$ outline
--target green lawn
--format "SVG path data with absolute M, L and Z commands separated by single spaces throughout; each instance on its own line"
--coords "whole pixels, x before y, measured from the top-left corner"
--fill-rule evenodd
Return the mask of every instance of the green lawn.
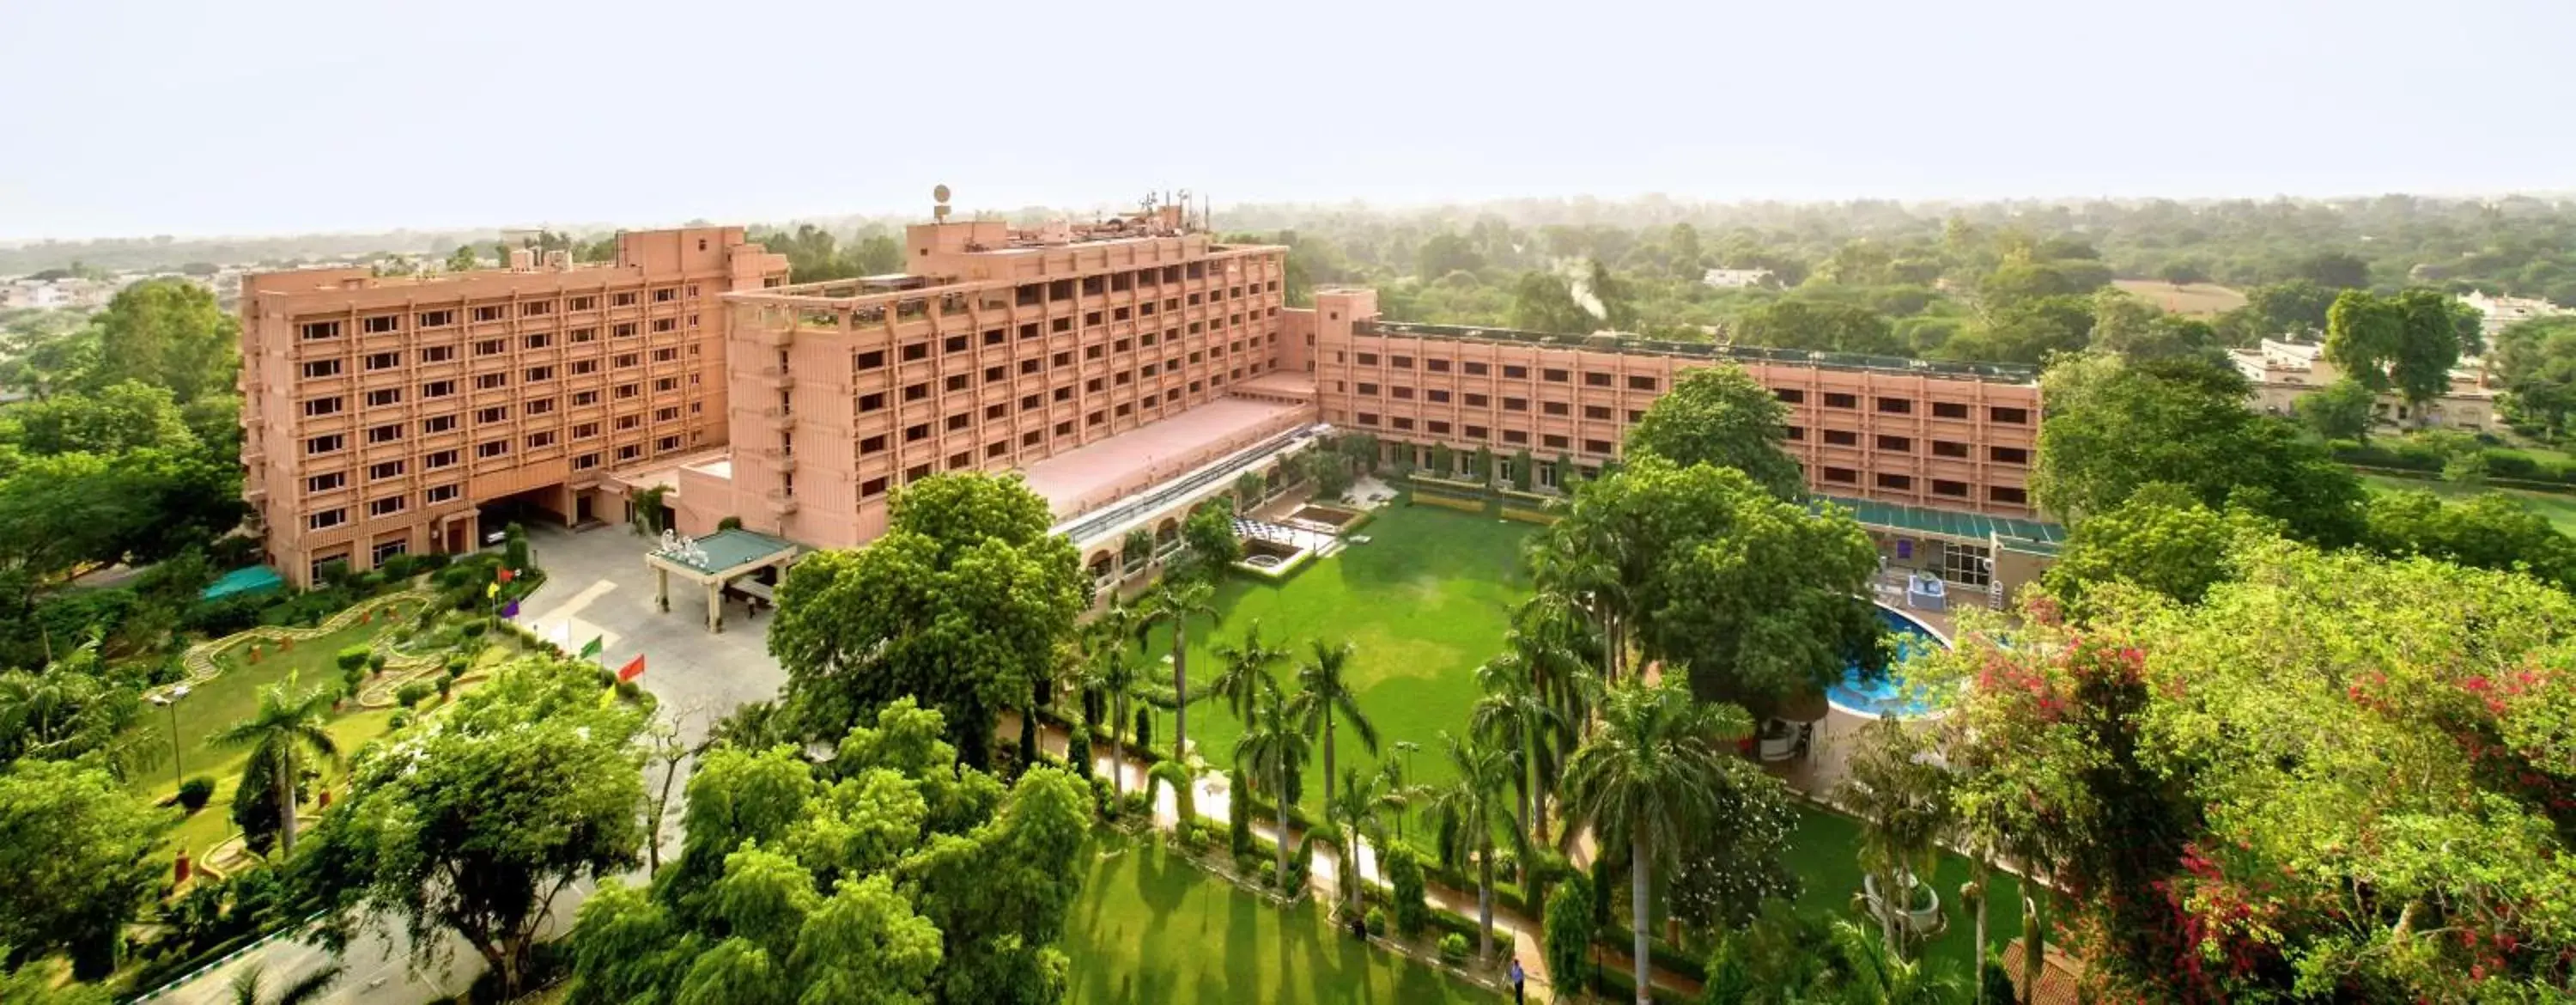
M 2558 494 L 2507 488 L 2471 488 L 2443 481 L 2415 479 L 2378 475 L 2362 475 L 2362 481 L 2369 490 L 2375 492 L 2392 492 L 2408 490 L 2423 490 L 2454 499 L 2491 492 L 2499 493 L 2514 498 L 2544 517 L 2561 533 L 2576 536 L 2576 495 Z
M 1238 641 L 1256 621 L 1266 641 L 1290 648 L 1295 656 L 1278 670 L 1284 684 L 1307 658 L 1314 640 L 1348 640 L 1356 650 L 1347 670 L 1379 734 L 1381 756 L 1397 756 L 1397 740 L 1421 745 L 1413 760 L 1419 779 L 1435 782 L 1452 777 L 1438 739 L 1439 732 L 1464 733 L 1469 708 L 1479 695 L 1472 670 L 1499 651 L 1511 609 L 1531 595 L 1519 548 L 1534 526 L 1429 507 L 1393 506 L 1358 532 L 1372 539 L 1301 570 L 1282 585 L 1230 578 L 1214 598 L 1222 619 L 1213 634 L 1202 623 L 1193 633 L 1189 667 L 1194 688 L 1219 671 L 1212 649 Z M 1232 745 L 1243 729 L 1227 710 L 1203 701 L 1188 709 L 1191 740 L 1216 767 L 1230 766 Z M 1373 770 L 1377 763 L 1347 726 L 1337 725 L 1336 766 Z M 1323 790 L 1320 750 L 1305 772 L 1305 803 L 1312 809 Z M 1153 740 L 1168 750 L 1173 717 L 1159 714 Z M 1168 653 L 1170 633 L 1159 628 L 1150 643 L 1153 654 Z M 1157 656 L 1148 671 L 1169 683 L 1170 665 Z
M 1249 1003 L 1492 1003 L 1503 999 L 1402 958 L 1370 950 L 1329 924 L 1313 899 L 1287 911 L 1207 874 L 1162 847 L 1105 831 L 1098 840 L 1081 899 L 1074 905 L 1061 947 L 1072 960 L 1071 1001 L 1078 1003 L 1244 1002 Z
M 1854 899 L 1861 891 L 1861 874 L 1857 859 L 1859 824 L 1848 817 L 1812 807 L 1800 807 L 1801 820 L 1786 855 L 1790 867 L 1804 884 L 1797 905 L 1800 909 L 1846 919 L 1866 921 L 1868 916 L 1855 907 Z M 1973 915 L 1960 900 L 1959 887 L 1971 878 L 1969 860 L 1946 852 L 1942 854 L 1932 883 L 1950 920 L 1948 929 L 1925 945 L 1924 959 L 1949 961 L 1965 977 L 1975 977 Z M 2018 933 L 2021 895 L 2016 877 L 1999 871 L 1991 882 L 1988 917 L 1989 946 L 1999 949 Z

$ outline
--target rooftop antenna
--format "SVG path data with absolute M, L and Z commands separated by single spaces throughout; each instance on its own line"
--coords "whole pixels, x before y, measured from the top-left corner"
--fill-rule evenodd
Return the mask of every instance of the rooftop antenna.
M 1185 234 L 1191 230 L 1190 215 L 1190 203 L 1191 193 L 1188 189 L 1184 188 L 1177 193 L 1177 201 L 1182 211 L 1182 218 L 1180 228 Z
M 933 212 L 935 222 L 944 223 L 951 213 L 951 208 L 949 204 L 951 197 L 951 190 L 946 184 L 942 183 L 934 185 L 933 194 L 935 203 Z

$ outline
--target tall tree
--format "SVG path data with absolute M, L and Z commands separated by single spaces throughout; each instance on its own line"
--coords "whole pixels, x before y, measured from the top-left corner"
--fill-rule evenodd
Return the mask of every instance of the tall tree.
M 1334 775 L 1337 719 L 1347 724 L 1365 749 L 1373 755 L 1378 752 L 1378 732 L 1347 679 L 1347 666 L 1355 650 L 1347 641 L 1328 643 L 1320 639 L 1312 641 L 1310 659 L 1298 668 L 1296 676 L 1297 690 L 1289 712 L 1299 720 L 1301 730 L 1315 737 L 1322 752 L 1324 777 L 1329 785 Z
M 1216 619 L 1220 614 L 1211 601 L 1214 589 L 1204 581 L 1183 580 L 1167 577 L 1147 597 L 1142 614 L 1142 626 L 1165 623 L 1170 629 L 1170 658 L 1175 699 L 1173 745 L 1174 761 L 1186 763 L 1188 756 L 1186 717 L 1191 698 L 1187 672 L 1187 658 L 1190 622 L 1198 618 Z
M 2224 515 L 2207 507 L 2183 488 L 2169 483 L 2150 483 L 2108 511 L 2092 515 L 2075 526 L 2056 565 L 2047 570 L 2044 581 L 2051 593 L 2074 611 L 2090 610 L 2088 597 L 2102 586 L 2116 582 L 2153 591 L 2185 603 L 2196 603 L 2211 586 L 2228 578 L 2227 551 L 2242 521 L 2233 523 Z
M 297 691 L 298 677 L 292 671 L 284 682 L 263 688 L 252 716 L 229 725 L 206 737 L 210 745 L 226 748 L 248 748 L 251 761 L 261 766 L 272 780 L 271 797 L 278 808 L 280 851 L 293 853 L 299 829 L 296 814 L 298 786 L 308 755 L 335 766 L 340 762 L 340 747 L 325 725 L 330 706 L 343 696 L 327 684 Z
M 779 590 L 779 612 L 767 642 L 789 675 L 785 693 L 811 737 L 840 736 L 872 709 L 901 695 L 914 695 L 943 712 L 960 753 L 975 765 L 985 763 L 998 710 L 1024 704 L 1051 669 L 1056 646 L 1071 636 L 1086 595 L 1079 557 L 1068 540 L 1050 533 L 1050 509 L 1019 477 L 963 473 L 928 477 L 897 492 L 891 504 L 889 531 L 864 549 L 817 552 L 796 564 Z
M 1298 800 L 1297 782 L 1312 749 L 1307 731 L 1299 727 L 1289 694 L 1272 678 L 1264 674 L 1253 688 L 1243 732 L 1239 734 L 1231 753 L 1236 763 L 1269 780 L 1276 809 L 1276 859 L 1274 877 L 1283 884 L 1287 875 L 1291 831 L 1290 813 Z M 1236 812 L 1250 813 L 1248 803 Z
M 602 705 L 593 671 L 582 664 L 531 657 L 508 666 L 482 686 L 464 694 L 440 716 L 413 726 L 393 743 L 368 746 L 353 765 L 351 799 L 323 819 L 314 856 L 318 888 L 335 910 L 328 924 L 335 939 L 346 939 L 371 918 L 401 919 L 417 964 L 437 956 L 446 931 L 462 938 L 497 976 L 505 995 L 523 992 L 537 937 L 557 897 L 575 881 L 604 877 L 637 866 L 643 842 L 642 714 L 622 704 Z
M 1139 636 L 1143 613 L 1120 598 L 1113 598 L 1108 608 L 1088 625 L 1083 643 L 1088 654 L 1084 682 L 1087 690 L 1102 695 L 1111 708 L 1112 782 L 1113 794 L 1123 796 L 1123 781 L 1128 767 L 1124 755 L 1129 703 L 1141 678 L 1138 665 L 1130 654 L 1131 640 Z
M 1734 340 L 1736 344 L 1847 353 L 1891 354 L 1903 351 L 1887 318 L 1861 305 L 1793 298 L 1781 300 L 1749 310 L 1734 326 Z
M 2383 298 L 2361 290 L 2348 290 L 2338 296 L 2330 312 L 2323 355 L 2348 376 L 2374 391 L 2392 390 L 2417 409 L 2451 390 L 2451 372 L 2465 352 L 2474 352 L 2480 347 L 2476 315 L 2441 292 L 2418 288 Z
M 1649 919 L 1653 869 L 1670 865 L 1701 808 L 1714 804 L 1727 769 L 1727 745 L 1750 732 L 1752 722 L 1740 707 L 1700 703 L 1677 684 L 1633 681 L 1612 687 L 1604 696 L 1600 726 L 1567 764 L 1565 781 L 1571 820 L 1592 828 L 1603 845 L 1626 846 L 1630 862 L 1632 954 L 1637 1001 L 1651 1002 Z
M 117 965 L 125 925 L 135 918 L 161 876 L 157 850 L 171 821 L 96 766 L 24 760 L 0 774 L 0 866 L 11 879 L 0 892 L 0 946 L 5 944 L 11 969 L 58 949 L 70 952 L 76 978 L 104 979 Z
M 1440 738 L 1455 775 L 1448 781 L 1428 787 L 1426 808 L 1440 837 L 1441 858 L 1454 867 L 1463 867 L 1472 860 L 1478 876 L 1479 959 L 1493 957 L 1493 897 L 1497 831 L 1514 836 L 1518 857 L 1527 859 L 1533 850 L 1519 838 L 1525 831 L 1514 819 L 1507 791 L 1513 785 L 1518 759 L 1510 748 L 1471 738 L 1463 740 L 1444 731 Z
M 1953 825 L 1948 771 L 1935 760 L 1930 736 L 1894 718 L 1882 718 L 1864 726 L 1848 760 L 1849 773 L 1834 788 L 1835 801 L 1860 820 L 1859 860 L 1878 891 L 1878 903 L 1871 905 L 1880 922 L 1883 944 L 1889 953 L 1902 955 L 1906 943 L 1898 925 L 1915 902 L 1914 889 L 1928 887 L 1942 839 Z
M 1630 456 L 1653 455 L 1683 467 L 1701 463 L 1738 470 L 1782 499 L 1796 499 L 1806 487 L 1802 467 L 1783 450 L 1788 416 L 1787 406 L 1739 367 L 1728 365 L 1692 370 L 1675 380 L 1669 392 L 1655 399 L 1625 441 Z
M 2366 440 L 2377 402 L 2377 395 L 2358 381 L 2345 377 L 2296 400 L 2294 406 L 2297 419 L 2311 431 L 2327 440 Z
M 1268 643 L 1262 639 L 1260 623 L 1257 619 L 1246 626 L 1243 638 L 1238 642 L 1217 645 L 1213 653 L 1221 665 L 1218 672 L 1201 693 L 1201 697 L 1221 700 L 1237 722 L 1249 722 L 1254 700 L 1264 680 L 1275 681 L 1272 669 L 1291 655 L 1288 650 Z
M 101 360 L 91 379 L 101 387 L 129 380 L 168 389 L 181 405 L 229 388 L 239 361 L 239 323 L 220 308 L 209 288 L 181 279 L 151 279 L 121 289 L 97 319 Z
M 1551 795 L 1549 781 L 1559 774 L 1556 740 L 1570 730 L 1556 706 L 1540 693 L 1520 659 L 1507 655 L 1480 665 L 1475 673 L 1481 694 L 1469 710 L 1469 733 L 1481 748 L 1503 752 L 1510 762 L 1510 787 L 1514 790 L 1517 812 L 1513 828 L 1523 846 L 1542 844 L 1540 807 Z M 1519 859 L 1519 883 L 1529 888 L 1531 863 L 1525 855 Z

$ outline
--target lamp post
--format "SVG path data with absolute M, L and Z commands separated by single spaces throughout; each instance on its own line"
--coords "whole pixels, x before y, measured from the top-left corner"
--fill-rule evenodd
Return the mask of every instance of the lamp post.
M 1397 740 L 1393 745 L 1404 757 L 1402 785 L 1408 788 L 1412 785 L 1413 770 L 1412 755 L 1420 748 L 1417 743 L 1407 740 Z M 1408 806 L 1405 811 L 1396 813 L 1398 842 L 1403 841 L 1403 823 L 1411 808 Z
M 174 786 L 184 787 L 183 753 L 179 742 L 177 716 L 178 703 L 190 693 L 190 686 L 181 684 L 160 695 L 153 696 L 150 701 L 169 710 L 174 777 Z

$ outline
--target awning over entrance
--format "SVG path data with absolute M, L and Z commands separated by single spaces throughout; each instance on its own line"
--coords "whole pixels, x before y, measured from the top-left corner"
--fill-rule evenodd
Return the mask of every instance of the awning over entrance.
M 732 580 L 770 567 L 785 569 L 804 549 L 785 539 L 734 527 L 692 540 L 666 531 L 661 547 L 647 554 L 646 563 L 657 572 L 657 604 L 662 611 L 669 611 L 669 582 L 673 574 L 704 588 L 708 606 L 708 627 L 711 632 L 722 632 L 722 592 Z

